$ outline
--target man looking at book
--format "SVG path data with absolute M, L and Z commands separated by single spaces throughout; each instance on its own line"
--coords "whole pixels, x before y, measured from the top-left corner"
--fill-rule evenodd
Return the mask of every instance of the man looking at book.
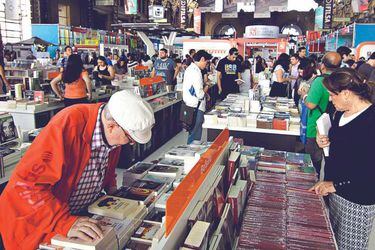
M 323 84 L 323 77 L 317 77 L 312 83 L 310 88 L 306 94 L 305 89 L 301 89 L 301 96 L 305 102 L 308 109 L 306 133 L 307 141 L 306 139 L 305 152 L 310 154 L 313 164 L 317 172 L 318 176 L 320 176 L 320 172 L 322 160 L 323 151 L 317 144 L 315 139 L 317 134 L 317 129 L 316 122 L 322 114 L 322 113 L 326 111 L 329 101 L 329 94 L 327 90 Z M 341 63 L 341 58 L 339 53 L 333 52 L 329 52 L 324 55 L 322 60 L 321 69 L 323 76 L 328 75 L 340 67 Z
M 139 97 L 128 91 L 120 91 L 113 95 L 107 104 L 78 104 L 60 111 L 41 132 L 18 164 L 0 198 L 0 231 L 6 249 L 36 249 L 41 242 L 47 242 L 57 234 L 70 237 L 76 237 L 86 240 L 97 239 L 103 235 L 95 220 L 78 216 L 89 205 L 95 201 L 104 189 L 109 195 L 116 191 L 115 168 L 119 159 L 120 145 L 137 143 L 147 143 L 151 137 L 151 129 L 155 121 L 153 111 L 149 104 Z
M 238 80 L 241 79 L 241 74 L 240 70 L 241 64 L 237 59 L 239 54 L 238 49 L 234 48 L 230 48 L 228 56 L 220 60 L 217 67 L 217 82 L 219 95 L 221 95 L 221 99 L 225 99 L 229 93 L 239 93 L 239 84 L 243 84 Z
M 208 86 L 204 86 L 201 70 L 205 68 L 212 57 L 209 53 L 204 50 L 200 50 L 195 53 L 193 58 L 194 62 L 187 68 L 184 75 L 183 84 L 183 100 L 187 106 L 198 109 L 195 115 L 195 124 L 192 130 L 190 130 L 187 142 L 189 144 L 196 140 L 201 140 L 202 132 L 202 126 L 204 119 L 204 114 L 206 105 L 206 101 L 205 96 L 208 90 Z

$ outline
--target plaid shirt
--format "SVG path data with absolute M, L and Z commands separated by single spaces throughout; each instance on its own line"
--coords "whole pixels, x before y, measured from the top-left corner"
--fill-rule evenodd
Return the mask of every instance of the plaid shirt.
M 102 105 L 99 109 L 98 115 L 93 135 L 91 146 L 91 152 L 89 161 L 79 181 L 77 188 L 73 192 L 69 199 L 69 205 L 71 214 L 76 214 L 96 200 L 100 194 L 102 190 L 102 186 L 108 164 L 109 153 L 118 146 L 110 146 L 105 142 L 103 138 L 104 134 L 101 127 L 101 115 L 104 105 Z

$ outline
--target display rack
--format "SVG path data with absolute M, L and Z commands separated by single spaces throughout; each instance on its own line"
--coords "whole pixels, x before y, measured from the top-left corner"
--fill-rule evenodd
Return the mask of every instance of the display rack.
M 232 139 L 229 136 L 229 130 L 224 130 L 215 140 L 208 150 L 201 157 L 199 161 L 174 191 L 167 201 L 166 210 L 166 222 L 163 226 L 166 233 L 158 242 L 153 242 L 151 249 L 160 250 L 178 249 L 185 237 L 183 236 L 187 234 L 187 224 L 189 216 L 200 199 L 201 200 L 206 195 L 215 180 L 213 177 L 219 166 L 227 161 L 230 143 Z

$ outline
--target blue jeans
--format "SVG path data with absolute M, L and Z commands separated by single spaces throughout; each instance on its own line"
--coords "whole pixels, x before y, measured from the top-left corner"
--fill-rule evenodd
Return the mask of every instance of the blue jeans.
M 187 144 L 189 144 L 196 140 L 200 141 L 201 140 L 202 132 L 202 125 L 204 121 L 204 112 L 200 110 L 198 110 L 196 119 L 194 127 L 189 133 L 188 140 L 187 139 Z

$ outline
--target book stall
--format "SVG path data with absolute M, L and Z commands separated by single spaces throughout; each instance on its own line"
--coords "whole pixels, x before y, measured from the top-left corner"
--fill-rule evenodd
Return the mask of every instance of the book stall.
M 246 144 L 250 144 L 256 146 L 263 146 L 269 149 L 291 151 L 295 151 L 295 145 L 297 140 L 300 135 L 300 117 L 299 112 L 292 99 L 265 96 L 261 97 L 251 97 L 234 94 L 230 94 L 226 99 L 215 105 L 214 109 L 204 114 L 205 120 L 203 127 L 207 129 L 208 140 L 213 140 L 224 128 L 228 128 L 231 136 L 243 138 Z
M 89 206 L 88 211 L 104 227 L 104 237 L 99 240 L 88 243 L 78 240 L 65 238 L 59 235 L 52 238 L 51 244 L 41 244 L 41 249 L 48 245 L 52 247 L 72 247 L 76 249 L 289 249 L 337 249 L 322 198 L 307 190 L 318 180 L 309 155 L 280 151 L 274 151 L 258 147 L 243 146 L 243 140 L 229 137 L 229 132 L 226 128 L 212 143 L 195 142 L 190 145 L 174 146 L 155 162 L 140 162 L 123 172 L 123 185 L 113 196 L 103 196 Z

